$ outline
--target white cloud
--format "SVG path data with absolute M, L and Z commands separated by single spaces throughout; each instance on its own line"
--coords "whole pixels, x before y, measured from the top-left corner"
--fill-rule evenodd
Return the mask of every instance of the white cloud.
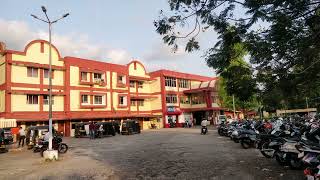
M 132 58 L 128 52 L 122 49 L 111 49 L 113 50 L 109 50 L 107 55 L 110 59 L 114 59 L 113 60 L 112 62 L 120 64 L 125 64 L 130 63 L 128 62 L 132 60 Z
M 127 64 L 135 57 L 126 50 L 119 48 L 112 48 L 112 45 L 101 44 L 91 41 L 87 34 L 72 33 L 62 34 L 53 33 L 53 43 L 58 49 L 63 57 L 66 56 L 74 56 L 78 57 L 104 61 L 119 64 Z M 211 70 L 206 66 L 204 61 L 200 59 L 200 55 L 186 53 L 182 45 L 176 53 L 172 52 L 171 48 L 164 44 L 159 37 L 159 41 L 155 41 L 151 47 L 144 49 L 146 53 L 141 55 L 141 59 L 137 58 L 146 66 L 148 72 L 149 72 L 161 69 L 167 69 L 177 71 L 201 74 L 211 74 Z M 34 31 L 26 22 L 20 21 L 13 21 L 5 20 L 0 18 L 0 41 L 2 41 L 6 44 L 8 49 L 22 51 L 29 42 L 36 39 L 48 39 L 48 34 L 46 30 L 40 29 Z M 199 59 L 202 65 L 199 65 Z
M 167 45 L 160 41 L 158 42 L 153 44 L 153 45 L 142 58 L 149 62 L 158 61 L 175 61 L 183 59 L 184 55 L 185 57 L 187 53 L 183 50 L 182 46 L 175 52 L 172 51 L 172 47 L 167 46 Z
M 105 61 L 115 63 L 124 64 L 128 63 L 131 59 L 130 53 L 123 49 L 110 48 L 109 46 L 103 44 L 99 44 L 91 42 L 88 36 L 84 34 L 75 33 L 71 33 L 64 35 L 57 34 L 55 33 L 52 38 L 53 40 L 53 44 L 57 47 L 60 52 L 62 56 L 74 56 L 78 57 Z M 9 21 L 0 19 L 0 41 L 2 41 L 6 44 L 8 49 L 19 50 L 23 50 L 26 44 L 31 41 L 35 39 L 48 39 L 48 35 L 47 31 L 42 30 L 32 31 L 28 24 L 22 21 Z

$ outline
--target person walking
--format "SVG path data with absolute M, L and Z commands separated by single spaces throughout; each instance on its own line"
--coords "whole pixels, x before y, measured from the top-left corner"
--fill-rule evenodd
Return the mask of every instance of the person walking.
M 92 121 L 89 126 L 89 129 L 90 139 L 94 139 L 95 137 L 95 125 Z
M 20 147 L 22 141 L 22 148 L 24 146 L 24 142 L 26 134 L 25 133 L 25 132 L 22 127 L 20 127 L 19 132 L 19 143 L 18 147 Z

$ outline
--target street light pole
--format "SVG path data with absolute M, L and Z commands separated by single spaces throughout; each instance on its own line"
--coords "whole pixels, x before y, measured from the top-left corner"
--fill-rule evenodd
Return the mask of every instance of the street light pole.
M 65 14 L 60 18 L 53 21 L 50 20 L 47 14 L 47 11 L 45 7 L 43 5 L 41 8 L 45 15 L 47 20 L 42 19 L 32 14 L 30 15 L 34 18 L 48 24 L 49 32 L 49 76 L 48 74 L 49 78 L 49 145 L 48 150 L 51 151 L 52 149 L 52 138 L 53 140 L 52 131 L 52 92 L 52 49 L 51 34 L 52 28 L 52 24 L 53 24 L 66 17 L 70 14 L 69 13 Z
M 236 119 L 235 107 L 235 103 L 234 96 L 233 94 L 233 110 L 234 118 Z
M 49 150 L 52 150 L 52 138 L 53 140 L 52 131 L 52 99 L 52 54 L 51 50 L 52 46 L 51 41 L 51 23 L 49 23 Z

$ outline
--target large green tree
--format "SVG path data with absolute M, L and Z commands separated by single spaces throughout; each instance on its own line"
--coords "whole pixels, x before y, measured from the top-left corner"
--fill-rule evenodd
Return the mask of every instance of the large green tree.
M 303 106 L 305 97 L 315 97 L 319 96 L 319 90 L 320 64 L 320 0 L 314 0 L 206 0 L 168 0 L 172 13 L 162 11 L 158 20 L 154 22 L 157 32 L 163 36 L 163 41 L 177 50 L 180 39 L 189 39 L 184 48 L 188 52 L 199 49 L 200 45 L 197 39 L 198 35 L 203 32 L 212 29 L 219 35 L 217 43 L 206 52 L 205 57 L 208 65 L 217 70 L 217 74 L 222 74 L 225 69 L 229 67 L 236 55 L 233 49 L 236 44 L 243 43 L 247 51 L 250 62 L 254 68 L 252 69 L 255 73 L 261 93 L 261 97 L 265 106 L 271 107 L 273 102 L 275 107 L 281 106 L 294 108 Z M 272 98 L 273 92 L 278 96 Z

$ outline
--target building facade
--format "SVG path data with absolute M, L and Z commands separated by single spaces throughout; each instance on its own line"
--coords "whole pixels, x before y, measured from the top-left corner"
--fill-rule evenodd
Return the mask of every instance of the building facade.
M 52 46 L 53 108 L 53 117 L 55 128 L 59 131 L 63 131 L 67 137 L 74 134 L 74 123 L 85 121 L 104 121 L 130 119 L 139 120 L 141 126 L 144 130 L 155 124 L 159 127 L 169 127 L 169 121 L 176 121 L 176 127 L 180 127 L 186 121 L 192 121 L 207 117 L 213 118 L 219 114 L 221 109 L 218 104 L 216 85 L 217 78 L 207 77 L 165 70 L 161 70 L 148 73 L 143 64 L 135 60 L 126 65 L 122 65 L 74 57 L 62 57 L 56 47 Z M 41 40 L 36 40 L 29 43 L 23 51 L 6 50 L 2 42 L 0 46 L 0 124 L 8 124 L 3 126 L 13 126 L 13 124 L 24 126 L 47 124 L 48 120 L 49 88 L 48 84 L 49 70 L 49 45 L 47 41 Z

